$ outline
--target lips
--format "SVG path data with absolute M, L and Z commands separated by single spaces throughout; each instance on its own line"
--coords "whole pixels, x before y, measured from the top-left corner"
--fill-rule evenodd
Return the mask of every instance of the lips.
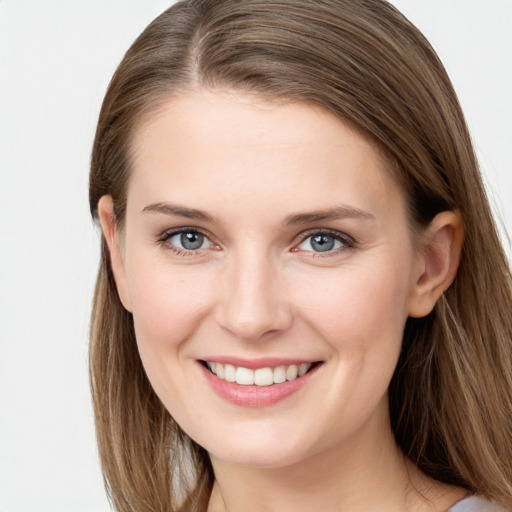
M 276 360 L 272 359 L 258 360 L 236 360 L 229 358 L 211 358 L 197 362 L 207 382 L 215 393 L 225 400 L 239 406 L 260 408 L 276 404 L 305 387 L 323 365 L 321 361 L 311 362 L 292 360 Z

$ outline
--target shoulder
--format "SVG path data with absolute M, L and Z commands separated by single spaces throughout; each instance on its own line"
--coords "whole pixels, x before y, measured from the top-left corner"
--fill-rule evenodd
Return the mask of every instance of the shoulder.
M 506 512 L 504 509 L 483 498 L 472 496 L 464 499 L 458 502 L 448 509 L 446 512 Z

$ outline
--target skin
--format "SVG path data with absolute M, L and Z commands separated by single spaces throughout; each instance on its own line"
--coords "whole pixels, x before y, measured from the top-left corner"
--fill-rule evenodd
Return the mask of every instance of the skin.
M 386 169 L 380 153 L 370 142 L 328 113 L 304 104 L 271 104 L 236 91 L 199 91 L 170 98 L 157 113 L 139 125 L 133 140 L 133 171 L 128 188 L 126 217 L 122 231 L 116 227 L 110 196 L 102 197 L 98 212 L 111 253 L 112 265 L 121 300 L 133 316 L 140 356 L 155 391 L 183 430 L 210 453 L 216 479 L 209 512 L 234 511 L 314 510 L 321 503 L 323 511 L 443 511 L 463 495 L 462 491 L 430 480 L 405 459 L 395 444 L 389 423 L 387 391 L 399 354 L 406 317 L 426 315 L 455 276 L 463 233 L 459 216 L 453 212 L 440 213 L 424 233 L 412 235 L 403 194 Z M 212 392 L 197 361 L 219 357 L 291 357 L 323 362 L 305 386 L 281 402 L 261 409 L 232 404 Z M 197 250 L 183 252 L 179 237 L 168 231 L 191 227 L 205 235 L 204 244 Z M 340 237 L 333 250 L 320 253 L 309 243 L 318 230 L 328 230 Z M 325 220 L 298 218 L 299 214 L 340 209 L 343 215 Z M 203 211 L 203 218 L 190 218 L 191 209 Z

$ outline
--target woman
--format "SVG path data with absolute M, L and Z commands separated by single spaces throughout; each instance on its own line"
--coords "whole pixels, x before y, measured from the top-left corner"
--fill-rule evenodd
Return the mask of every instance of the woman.
M 110 85 L 101 112 L 93 151 L 90 186 L 91 211 L 103 227 L 102 256 L 94 303 L 91 334 L 91 373 L 99 445 L 107 487 L 118 511 L 240 511 L 265 510 L 436 511 L 503 510 L 512 508 L 512 318 L 511 274 L 495 228 L 463 116 L 448 77 L 427 40 L 401 15 L 383 0 L 258 1 L 254 0 L 189 0 L 178 3 L 154 21 L 127 52 Z

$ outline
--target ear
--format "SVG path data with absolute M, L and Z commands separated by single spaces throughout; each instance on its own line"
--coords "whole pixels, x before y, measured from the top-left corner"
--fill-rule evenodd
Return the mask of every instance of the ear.
M 98 203 L 98 214 L 103 234 L 109 250 L 111 266 L 120 299 L 125 309 L 131 312 L 131 301 L 125 267 L 120 240 L 120 234 L 115 218 L 113 201 L 111 196 L 107 195 L 101 197 Z
M 463 223 L 459 212 L 453 211 L 446 211 L 440 213 L 435 217 L 421 237 L 421 242 L 417 252 L 419 261 L 418 270 L 409 300 L 408 314 L 412 317 L 424 317 L 431 312 L 442 293 L 447 290 L 454 280 L 460 262 L 463 240 Z

